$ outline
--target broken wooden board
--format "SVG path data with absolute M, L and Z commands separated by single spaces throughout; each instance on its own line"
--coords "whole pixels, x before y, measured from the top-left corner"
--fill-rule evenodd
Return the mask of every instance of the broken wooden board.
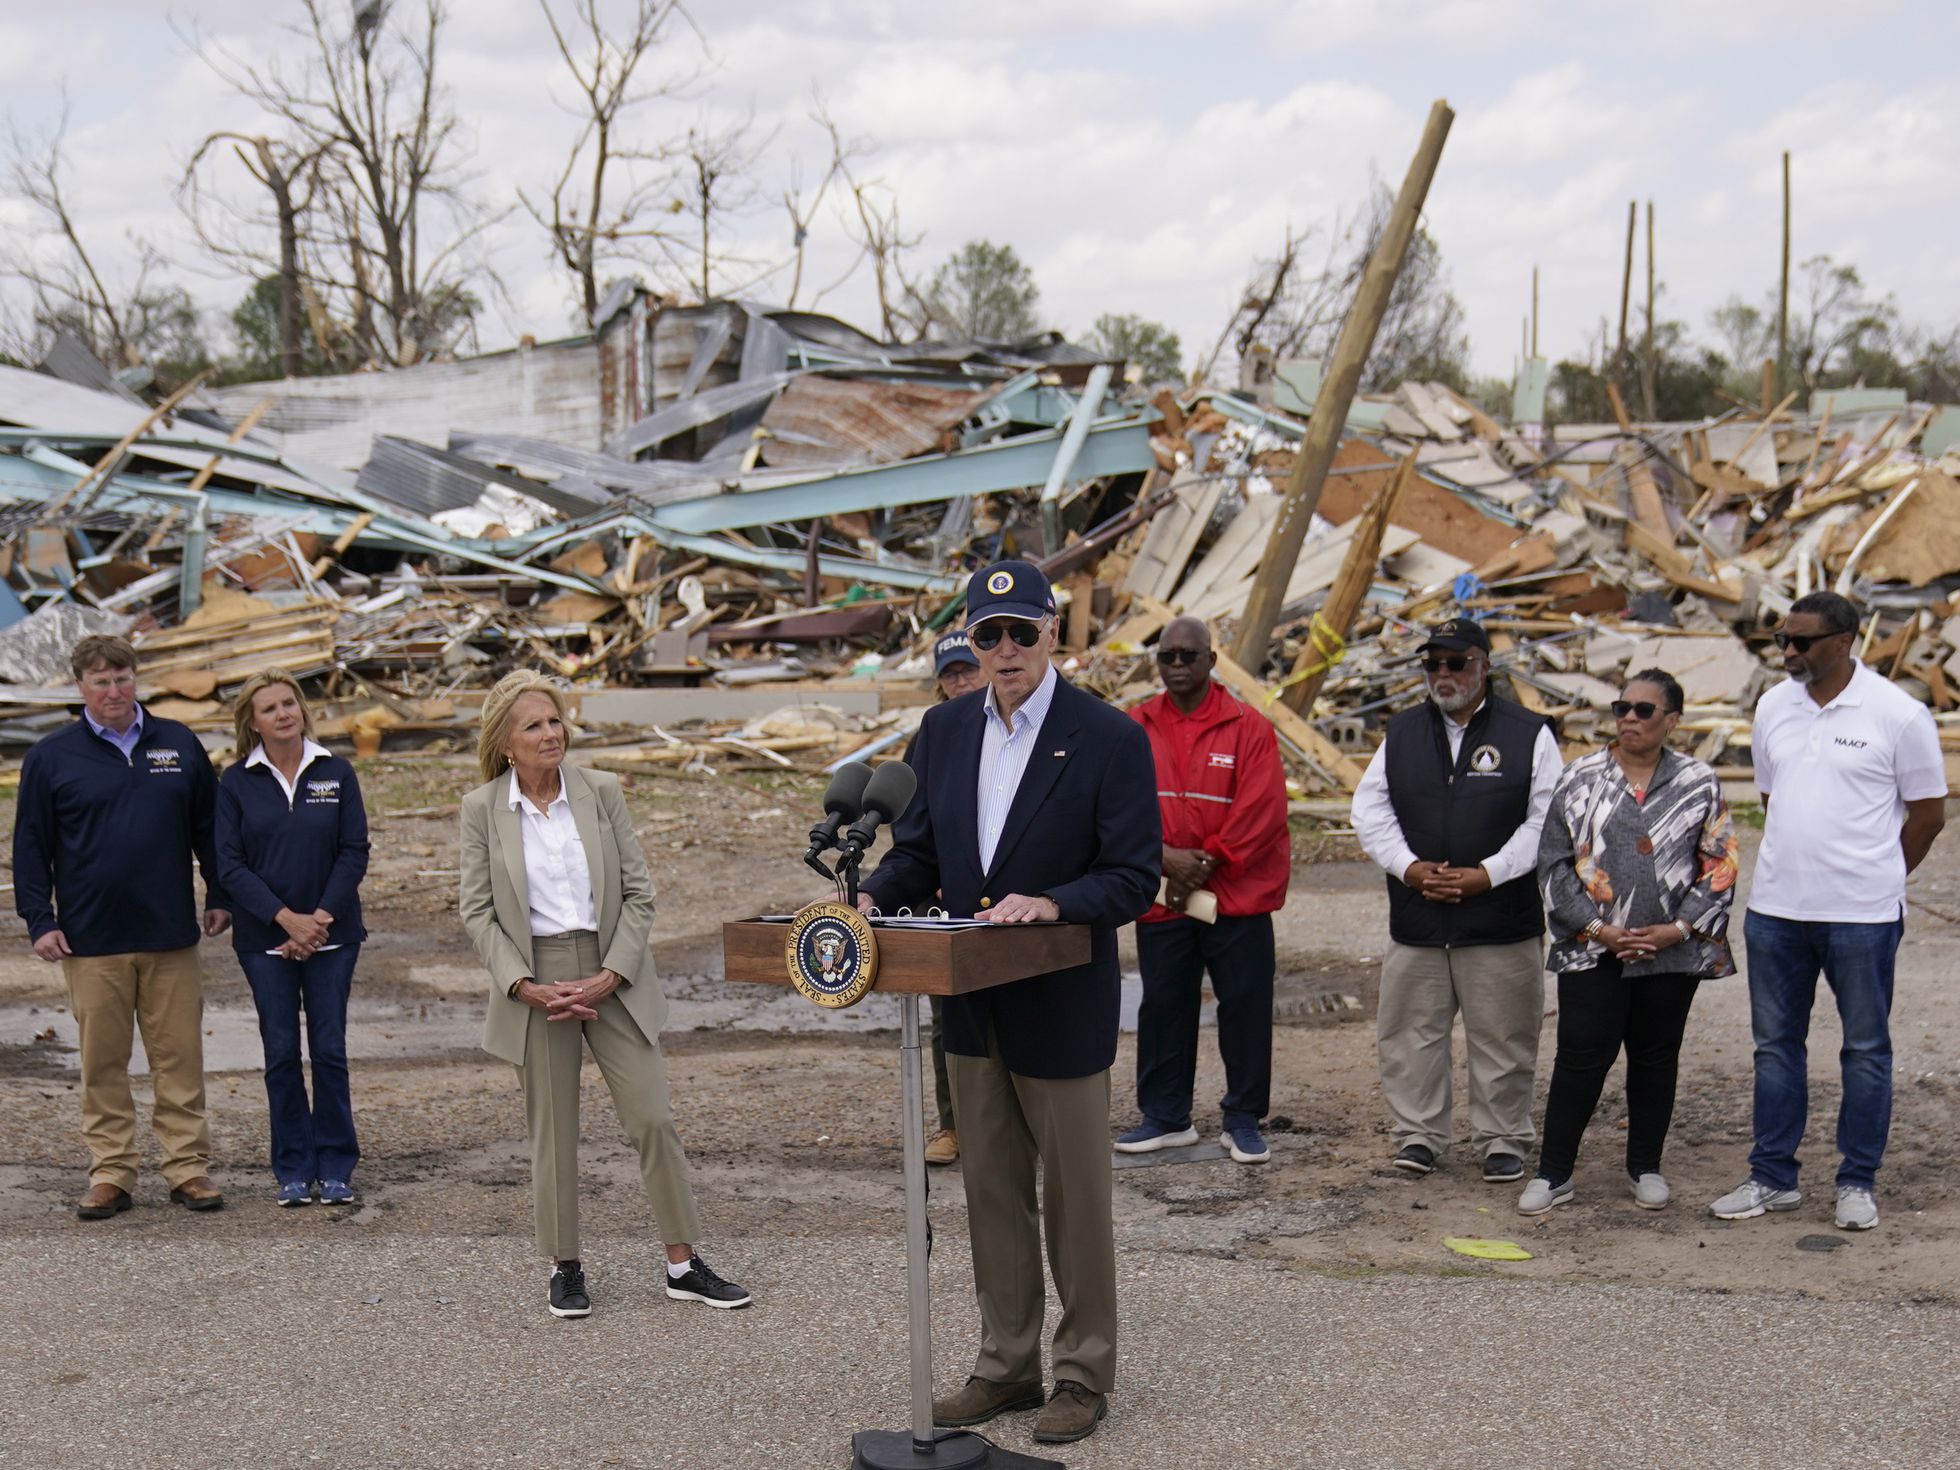
M 1271 692 L 1252 675 L 1220 650 L 1216 655 L 1215 675 L 1228 689 L 1269 720 L 1280 738 L 1351 792 L 1358 786 L 1365 768 L 1343 752 L 1303 718 L 1278 700 L 1268 698 Z

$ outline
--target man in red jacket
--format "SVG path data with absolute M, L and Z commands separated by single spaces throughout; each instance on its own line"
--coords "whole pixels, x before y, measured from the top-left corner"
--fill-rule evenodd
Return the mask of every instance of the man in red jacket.
M 1222 1102 L 1223 1142 L 1236 1162 L 1255 1165 L 1271 1158 L 1258 1126 L 1269 1108 L 1275 945 L 1271 914 L 1284 904 L 1290 875 L 1290 842 L 1283 772 L 1272 727 L 1264 717 L 1210 680 L 1215 660 L 1207 627 L 1195 618 L 1178 618 L 1161 634 L 1155 655 L 1165 692 L 1132 710 L 1148 734 L 1154 755 L 1163 837 L 1164 894 L 1136 925 L 1143 989 L 1137 1049 L 1137 1092 L 1142 1121 L 1115 1140 L 1116 1150 L 1137 1153 L 1197 1142 L 1191 1119 L 1203 981 L 1208 970 L 1217 1003 L 1217 1032 L 1227 1085 Z

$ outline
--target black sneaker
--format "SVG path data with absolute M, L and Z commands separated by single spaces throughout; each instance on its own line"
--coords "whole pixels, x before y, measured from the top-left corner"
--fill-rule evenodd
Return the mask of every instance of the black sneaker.
M 554 1270 L 550 1283 L 549 1309 L 553 1316 L 563 1318 L 582 1318 L 590 1315 L 591 1307 L 581 1263 L 577 1260 L 560 1261 Z
M 1486 1182 L 1501 1183 L 1516 1182 L 1524 1177 L 1525 1167 L 1523 1159 L 1517 1155 L 1506 1152 L 1494 1152 L 1486 1156 L 1483 1166 L 1482 1178 Z
M 683 1276 L 676 1278 L 669 1274 L 666 1287 L 668 1296 L 673 1299 L 699 1301 L 719 1309 L 731 1309 L 748 1306 L 753 1298 L 747 1290 L 720 1277 L 697 1256 L 690 1256 L 689 1269 Z
M 1436 1155 L 1425 1145 L 1412 1143 L 1402 1148 L 1392 1160 L 1392 1166 L 1397 1169 L 1417 1175 L 1426 1175 L 1434 1171 Z

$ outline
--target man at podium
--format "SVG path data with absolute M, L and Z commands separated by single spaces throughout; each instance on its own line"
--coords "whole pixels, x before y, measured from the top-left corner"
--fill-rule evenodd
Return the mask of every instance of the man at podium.
M 961 1389 L 934 1401 L 934 1420 L 946 1428 L 979 1425 L 1005 1412 L 1041 1407 L 1033 1438 L 1044 1443 L 1072 1442 L 1095 1432 L 1113 1385 L 1117 1321 L 1108 1130 L 1111 1067 L 1116 1049 L 1119 995 L 1116 931 L 1149 908 L 1160 881 L 1161 833 L 1149 740 L 1136 722 L 1059 677 L 1050 660 L 1057 637 L 1055 603 L 1046 576 L 1026 561 L 1003 561 L 974 573 L 967 590 L 967 633 L 988 682 L 985 697 L 955 699 L 927 711 L 909 757 L 919 783 L 911 804 L 893 828 L 893 848 L 862 886 L 859 906 L 887 911 L 941 900 L 948 911 L 1003 923 L 1057 921 L 1090 925 L 1090 963 L 946 999 L 946 1046 L 966 1184 L 982 1340 L 972 1375 Z M 1063 1312 L 1053 1334 L 1053 1393 L 1042 1374 L 1042 1228 Z

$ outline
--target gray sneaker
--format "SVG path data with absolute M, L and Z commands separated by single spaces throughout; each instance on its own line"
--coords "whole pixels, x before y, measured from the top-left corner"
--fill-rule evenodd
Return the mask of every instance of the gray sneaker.
M 1845 1230 L 1869 1230 L 1878 1224 L 1878 1211 L 1872 1189 L 1856 1186 L 1842 1186 L 1837 1189 L 1835 1220 L 1837 1228 Z
M 1555 1185 L 1541 1176 L 1531 1180 L 1519 1198 L 1516 1208 L 1521 1215 L 1534 1216 L 1546 1213 L 1557 1206 L 1571 1201 L 1574 1197 L 1574 1189 L 1570 1180 Z
M 1779 1190 L 1752 1178 L 1709 1205 L 1710 1211 L 1717 1218 L 1736 1220 L 1753 1218 L 1769 1212 L 1785 1212 L 1798 1208 L 1803 1200 L 1799 1189 Z
M 1638 1207 L 1657 1211 L 1665 1208 L 1671 1202 L 1671 1190 L 1666 1178 L 1657 1172 L 1647 1172 L 1630 1181 L 1630 1190 Z

